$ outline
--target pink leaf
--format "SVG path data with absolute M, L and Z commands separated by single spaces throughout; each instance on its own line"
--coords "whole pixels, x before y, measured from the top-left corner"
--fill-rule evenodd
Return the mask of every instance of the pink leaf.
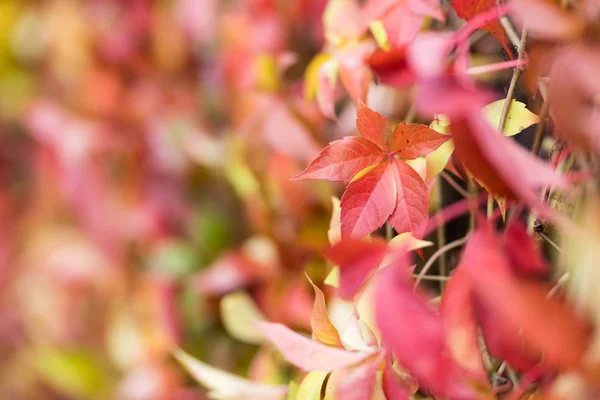
M 370 241 L 364 241 L 356 239 L 344 239 L 339 242 L 325 249 L 324 252 L 325 256 L 340 267 L 340 272 L 339 293 L 341 297 L 347 299 L 353 297 L 360 288 L 367 278 L 379 265 L 382 261 L 387 251 L 387 247 L 384 241 L 377 239 Z
M 464 268 L 458 267 L 450 278 L 442 297 L 441 310 L 443 318 L 447 341 L 450 352 L 454 358 L 461 366 L 476 375 L 485 377 L 486 373 L 482 361 L 478 338 L 478 329 L 474 305 L 474 297 L 472 292 L 471 283 L 468 273 Z
M 376 362 L 364 363 L 345 373 L 336 383 L 336 398 L 347 400 L 362 400 L 371 398 L 376 379 L 377 365 L 377 360 Z
M 343 139 L 335 141 L 331 143 L 321 151 L 320 155 L 303 171 L 291 179 L 293 180 L 308 179 L 325 179 L 331 181 L 338 181 L 349 182 L 357 173 L 371 165 L 379 163 L 383 157 L 381 150 L 369 140 L 359 137 L 344 137 Z
M 382 388 L 388 400 L 408 400 L 410 395 L 414 394 L 418 389 L 418 384 L 415 379 L 409 375 L 396 371 L 390 363 L 386 363 L 383 370 L 382 379 Z
M 341 223 L 342 237 L 352 237 L 361 238 L 382 226 L 392 214 L 396 205 L 396 198 L 397 190 L 395 181 L 393 164 L 381 163 L 370 169 L 366 173 L 350 183 L 341 199 Z
M 415 238 L 422 238 L 428 221 L 429 203 L 429 198 L 427 186 L 419 175 L 414 169 L 404 162 L 399 160 L 395 160 L 394 177 L 396 181 L 397 195 L 395 209 L 389 220 L 390 223 L 398 233 L 410 232 Z
M 492 8 L 498 7 L 498 4 L 496 0 L 451 0 L 451 3 L 459 17 L 469 21 L 478 15 Z M 512 52 L 509 48 L 505 31 L 499 20 L 495 20 L 480 28 L 492 34 L 501 44 L 509 55 L 512 57 Z
M 271 147 L 278 151 L 292 156 L 302 161 L 313 159 L 320 149 L 315 140 L 305 126 L 295 118 L 285 105 L 274 102 L 268 104 L 270 108 L 263 125 L 263 133 L 265 138 Z
M 263 270 L 263 268 L 250 260 L 242 254 L 234 252 L 230 252 L 225 254 L 207 269 L 197 274 L 194 278 L 194 285 L 200 292 L 210 295 L 219 296 L 263 279 L 268 275 L 268 271 Z
M 462 260 L 471 277 L 477 297 L 488 311 L 496 313 L 500 331 L 509 332 L 514 336 L 521 335 L 528 348 L 541 354 L 549 364 L 561 368 L 578 368 L 588 345 L 588 331 L 571 308 L 557 299 L 546 297 L 549 289 L 535 281 L 518 279 L 514 275 L 490 227 L 485 225 L 478 228 L 469 241 L 465 249 Z
M 400 255 L 392 264 L 377 275 L 377 287 L 375 298 L 376 321 L 380 329 L 383 343 L 392 350 L 398 362 L 416 378 L 422 386 L 437 396 L 453 398 L 474 399 L 475 395 L 460 382 L 465 373 L 451 358 L 446 347 L 442 319 L 427 304 L 427 300 L 423 295 L 414 292 L 408 281 L 407 270 L 409 264 L 406 255 Z
M 547 40 L 562 40 L 575 38 L 581 34 L 585 26 L 585 21 L 574 14 L 562 9 L 557 5 L 550 1 L 546 0 L 518 0 L 511 14 L 520 25 L 527 25 L 528 32 L 531 36 Z
M 283 355 L 288 361 L 297 367 L 305 371 L 320 371 L 327 372 L 357 364 L 376 353 L 377 349 L 355 352 L 351 352 L 331 347 L 314 342 L 296 333 L 283 325 L 274 323 L 258 322 L 258 326 L 265 336 Z

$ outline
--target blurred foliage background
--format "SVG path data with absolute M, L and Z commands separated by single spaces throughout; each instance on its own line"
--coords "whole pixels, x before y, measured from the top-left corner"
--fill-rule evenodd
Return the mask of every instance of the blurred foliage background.
M 112 0 L 0 0 L 0 399 L 57 399 L 205 399 L 204 394 L 172 359 L 171 350 L 177 344 L 209 364 L 266 381 L 287 382 L 278 356 L 231 337 L 225 330 L 219 311 L 222 295 L 245 293 L 269 319 L 302 329 L 307 327 L 313 296 L 303 274 L 306 267 L 323 276 L 322 260 L 313 252 L 326 242 L 331 190 L 327 185 L 288 182 L 339 129 L 333 129 L 303 96 L 302 72 L 322 43 L 321 15 L 326 1 Z

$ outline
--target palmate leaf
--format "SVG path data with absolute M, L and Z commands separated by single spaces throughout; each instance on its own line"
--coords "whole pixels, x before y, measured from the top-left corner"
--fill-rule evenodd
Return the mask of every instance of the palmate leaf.
M 401 159 L 411 160 L 431 153 L 451 138 L 447 135 L 442 135 L 424 125 L 400 123 L 393 131 L 388 119 L 360 103 L 357 114 L 357 126 L 361 137 L 349 137 L 333 142 L 302 172 L 291 179 L 321 179 L 350 182 L 341 200 L 341 236 L 361 238 L 377 229 L 389 220 L 398 233 L 410 232 L 418 240 L 422 236 L 428 217 L 429 198 L 426 185 L 418 173 Z
M 451 3 L 459 17 L 467 20 L 467 22 L 476 16 L 487 10 L 498 6 L 497 0 L 452 0 Z M 481 28 L 493 35 L 500 43 L 504 48 L 511 59 L 512 57 L 512 52 L 509 47 L 507 37 L 504 29 L 499 20 L 494 20 Z

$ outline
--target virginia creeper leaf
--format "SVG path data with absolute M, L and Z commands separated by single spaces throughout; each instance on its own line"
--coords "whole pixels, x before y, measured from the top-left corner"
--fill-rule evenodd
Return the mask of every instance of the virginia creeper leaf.
M 393 137 L 392 150 L 396 152 L 402 159 L 411 160 L 428 154 L 435 150 L 451 138 L 450 136 L 441 134 L 430 128 L 425 125 L 419 124 L 410 124 L 400 123 L 393 132 Z
M 263 321 L 266 319 L 249 295 L 244 292 L 237 292 L 226 295 L 222 298 L 220 304 L 220 313 L 223 324 L 227 332 L 233 337 L 245 343 L 258 344 L 262 342 L 263 338 L 262 334 L 255 326 L 255 321 Z
M 458 267 L 452 275 L 442 296 L 441 311 L 443 318 L 448 347 L 453 357 L 461 366 L 477 375 L 485 376 L 486 372 L 482 361 L 478 338 L 478 330 L 474 305 L 474 297 L 472 292 L 471 283 L 468 273 L 464 268 Z
M 327 372 L 317 371 L 312 371 L 307 374 L 304 378 L 299 387 L 296 396 L 293 400 L 320 400 L 322 388 L 324 384 L 328 374 Z
M 377 349 L 355 352 L 351 352 L 317 343 L 296 333 L 285 326 L 280 324 L 274 323 L 259 322 L 258 325 L 265 336 L 283 355 L 288 361 L 297 367 L 305 371 L 318 371 L 327 372 L 357 364 L 376 353 Z
M 422 386 L 437 396 L 448 398 L 474 399 L 473 393 L 460 382 L 461 377 L 465 377 L 465 373 L 450 356 L 446 346 L 442 319 L 429 307 L 427 299 L 421 294 L 414 292 L 408 281 L 408 270 L 409 262 L 405 254 L 398 256 L 394 263 L 377 274 L 377 287 L 375 302 L 376 320 L 381 332 L 383 344 L 391 350 L 400 364 L 408 370 L 410 374 L 416 378 Z
M 174 350 L 174 357 L 182 364 L 195 379 L 210 390 L 209 394 L 210 398 L 218 400 L 283 400 L 287 391 L 287 386 L 277 386 L 264 384 L 250 381 L 224 371 L 214 368 L 192 357 L 181 350 Z
M 333 142 L 323 149 L 318 157 L 303 171 L 291 179 L 295 180 L 306 179 L 325 179 L 329 181 L 335 181 L 350 182 L 357 173 L 371 165 L 376 164 L 383 159 L 383 155 L 378 147 L 370 141 L 361 137 L 344 137 L 344 138 Z
M 360 400 L 367 399 L 371 399 L 376 379 L 377 367 L 377 361 L 374 362 L 364 363 L 348 371 L 336 382 L 335 395 L 336 399 Z
M 364 103 L 358 105 L 356 125 L 362 137 L 363 137 L 378 145 L 381 150 L 389 148 L 389 143 L 388 141 L 392 132 L 390 123 L 388 119 L 379 113 L 376 112 L 367 107 Z
M 451 3 L 459 17 L 469 21 L 483 12 L 498 6 L 497 0 L 451 0 Z M 512 52 L 509 47 L 506 34 L 502 25 L 499 20 L 495 20 L 481 28 L 494 36 L 504 48 L 509 56 L 512 57 Z
M 352 237 L 361 238 L 382 226 L 392 214 L 396 206 L 397 189 L 394 174 L 394 164 L 383 163 L 376 166 L 364 175 L 350 183 L 341 199 L 341 225 L 342 237 Z
M 379 265 L 384 259 L 387 249 L 385 242 L 377 239 L 370 241 L 364 241 L 356 239 L 343 239 L 343 240 L 325 249 L 324 252 L 325 256 L 340 267 L 339 295 L 344 299 L 352 298 L 360 288 L 366 279 Z
M 389 220 L 390 223 L 397 232 L 410 232 L 416 238 L 422 238 L 428 219 L 429 196 L 426 184 L 415 170 L 403 161 L 395 160 L 394 178 L 396 182 L 397 194 L 395 209 Z
M 580 367 L 582 358 L 588 345 L 588 330 L 570 307 L 556 298 L 548 298 L 547 293 L 551 289 L 536 281 L 517 279 L 490 228 L 485 225 L 478 228 L 469 241 L 464 252 L 462 261 L 470 273 L 476 295 L 488 310 L 498 314 L 497 320 L 504 332 L 520 333 L 527 346 L 543 355 L 545 361 L 550 365 L 560 368 L 576 369 Z
M 324 344 L 332 346 L 342 347 L 342 343 L 338 331 L 329 319 L 324 293 L 308 278 L 309 281 L 315 292 L 315 298 L 312 311 L 311 322 L 312 336 L 313 340 L 318 341 Z

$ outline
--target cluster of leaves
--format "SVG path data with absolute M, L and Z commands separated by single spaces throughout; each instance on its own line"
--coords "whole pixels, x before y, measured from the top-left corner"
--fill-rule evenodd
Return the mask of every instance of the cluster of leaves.
M 0 3 L 0 302 L 0 398 L 29 399 L 218 400 L 593 399 L 600 397 L 600 274 L 596 267 L 600 229 L 599 171 L 600 7 L 597 0 L 183 0 L 161 1 L 137 0 L 5 0 Z
M 349 309 L 342 324 L 337 320 L 339 311 L 326 307 L 324 293 L 311 282 L 315 295 L 310 322 L 311 340 L 261 315 L 252 324 L 258 338 L 266 339 L 292 364 L 306 373 L 299 385 L 266 387 L 248 382 L 234 384 L 232 376 L 221 376 L 222 385 L 209 382 L 208 367 L 181 353 L 178 357 L 203 383 L 214 389 L 214 398 L 282 398 L 286 391 L 289 399 L 407 399 L 411 398 L 462 399 L 541 399 L 594 398 L 599 394 L 597 341 L 599 333 L 594 295 L 587 290 L 594 265 L 587 259 L 593 252 L 575 244 L 584 234 L 597 238 L 595 199 L 598 195 L 593 179 L 598 139 L 598 74 L 598 38 L 592 18 L 600 12 L 597 3 L 590 1 L 559 6 L 544 0 L 520 0 L 505 5 L 495 1 L 451 1 L 454 14 L 468 22 L 453 32 L 448 30 L 449 9 L 442 9 L 437 1 L 420 0 L 370 1 L 330 0 L 324 13 L 325 49 L 309 64 L 305 77 L 305 95 L 315 102 L 323 115 L 335 121 L 339 104 L 338 76 L 356 110 L 358 134 L 332 141 L 293 180 L 320 179 L 347 184 L 340 202 L 335 199 L 325 256 L 334 267 L 324 282 L 335 288 L 334 305 L 343 302 Z M 377 84 L 395 88 L 413 103 L 403 122 L 394 127 L 388 118 L 368 107 L 370 92 L 377 90 Z M 479 29 L 489 32 L 503 47 L 509 60 L 474 68 L 471 36 Z M 508 88 L 506 99 L 493 102 L 495 95 L 473 76 L 514 68 Z M 430 222 L 431 198 L 438 199 L 441 176 L 467 198 L 440 211 Z M 465 237 L 444 246 L 444 223 L 464 212 L 471 213 L 471 226 Z M 419 269 L 409 254 L 434 244 L 423 240 L 436 229 L 439 249 Z M 439 257 L 440 291 L 437 297 L 417 287 Z M 523 96 L 541 96 L 539 118 L 514 99 L 523 70 Z M 531 150 L 508 137 L 539 123 Z M 465 246 L 450 275 L 446 270 L 446 250 Z M 564 251 L 549 236 L 550 225 L 563 236 Z M 477 193 L 489 194 L 486 219 Z M 581 216 L 594 219 L 591 231 L 576 222 Z M 387 241 L 376 236 L 378 229 L 387 224 Z M 412 122 L 414 111 L 429 126 Z M 540 240 L 553 247 L 544 251 Z M 455 180 L 464 180 L 467 192 Z M 523 29 L 518 35 L 512 23 Z M 509 45 L 511 35 L 516 51 Z

